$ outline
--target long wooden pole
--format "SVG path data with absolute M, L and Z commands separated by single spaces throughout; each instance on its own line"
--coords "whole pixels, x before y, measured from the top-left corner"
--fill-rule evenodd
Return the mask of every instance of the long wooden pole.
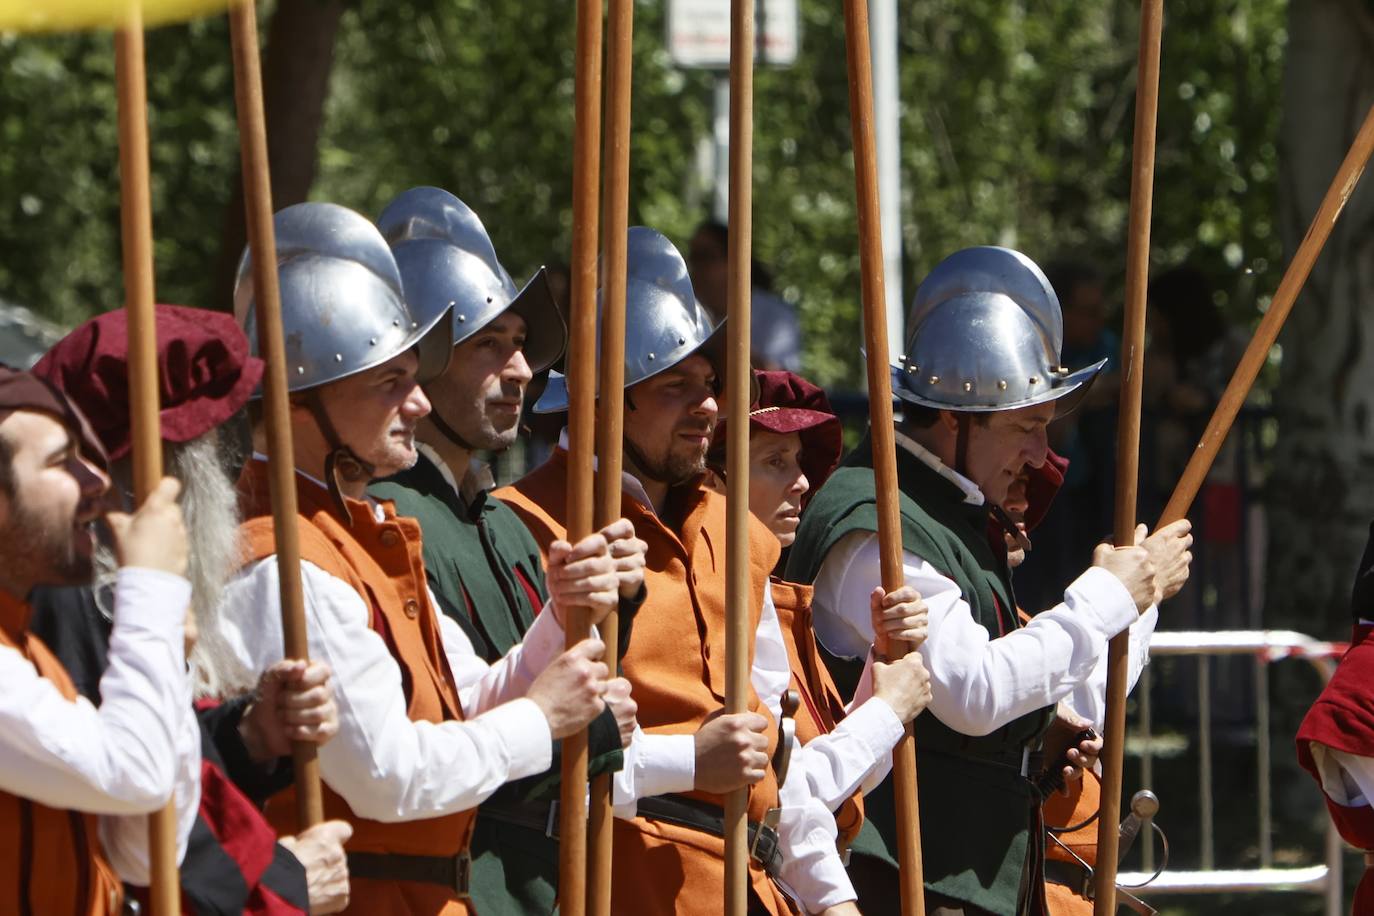
M 603 188 L 599 389 L 603 394 L 597 408 L 597 471 L 595 485 L 595 524 L 599 529 L 620 518 L 624 399 L 617 394 L 624 388 L 624 372 L 630 129 L 634 0 L 609 0 L 605 103 L 606 114 L 603 153 L 607 161 Z M 611 913 L 613 808 L 610 773 L 599 774 L 593 781 L 590 791 L 588 909 L 591 916 L 607 916 Z M 606 663 L 614 668 L 619 656 L 618 615 L 614 610 L 602 621 L 601 634 L 606 647 Z
M 1374 150 L 1374 110 L 1372 106 L 1327 192 L 1307 232 L 1286 271 L 1271 303 L 1234 372 L 1163 513 L 1159 525 L 1168 524 L 1185 516 L 1206 477 L 1277 337 Z
M 1142 0 L 1128 236 L 1125 313 L 1121 357 L 1121 390 L 1119 406 L 1114 532 L 1116 545 L 1133 545 L 1136 522 L 1139 444 L 1154 169 L 1164 0 Z M 1128 664 L 1129 634 L 1123 631 L 1109 642 L 1104 754 L 1095 876 L 1094 916 L 1113 916 L 1116 912 L 1116 880 L 1119 838 L 1117 827 L 1121 798 Z
M 231 6 L 229 12 L 248 238 L 253 268 L 258 350 L 265 360 L 263 403 L 267 430 L 270 490 L 273 510 L 285 650 L 286 658 L 308 659 L 308 642 L 302 594 L 293 443 L 290 423 L 285 352 L 276 261 L 276 252 L 255 4 L 254 0 L 240 0 Z M 323 821 L 323 805 L 316 746 L 306 741 L 293 744 L 298 831 Z
M 727 425 L 727 501 L 726 574 L 727 604 L 725 709 L 730 714 L 746 713 L 750 685 L 749 620 L 749 422 L 751 379 L 750 351 L 751 301 L 753 98 L 754 0 L 732 0 L 730 38 L 728 259 L 726 393 L 728 415 L 735 420 Z M 747 812 L 749 789 L 742 788 L 726 795 L 724 810 L 725 852 L 725 916 L 744 916 L 748 907 L 749 861 Z
M 882 586 L 887 591 L 897 590 L 904 582 L 891 384 L 888 362 L 889 347 L 873 107 L 872 73 L 867 0 L 844 0 L 847 69 L 855 167 L 861 278 L 861 291 L 877 506 Z M 914 735 L 909 723 L 905 735 L 894 750 L 893 773 L 898 835 L 899 875 L 903 916 L 924 916 L 923 873 Z M 909 647 L 895 640 L 890 651 L 900 658 Z
M 121 233 L 127 322 L 130 419 L 135 500 L 140 506 L 164 475 L 160 429 L 151 208 L 144 36 L 140 6 L 131 2 L 129 16 L 115 34 L 115 65 L 117 86 L 121 197 Z M 149 840 L 151 909 L 158 916 L 181 912 L 177 852 L 175 797 L 160 810 L 149 816 Z
M 567 358 L 569 402 L 568 540 L 575 543 L 592 532 L 594 487 L 592 469 L 594 455 L 596 307 L 600 164 L 602 41 L 602 0 L 577 0 L 572 268 L 570 338 Z M 560 912 L 566 916 L 584 916 L 587 900 L 587 734 L 586 729 L 562 739 L 560 817 Z M 590 634 L 587 612 L 573 608 L 566 623 L 566 645 L 570 648 Z

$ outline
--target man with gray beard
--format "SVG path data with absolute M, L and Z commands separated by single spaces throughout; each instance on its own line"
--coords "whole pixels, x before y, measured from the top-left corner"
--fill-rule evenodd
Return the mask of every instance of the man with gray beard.
M 202 729 L 201 807 L 181 867 L 183 906 L 191 913 L 335 913 L 348 903 L 348 880 L 342 845 L 352 831 L 344 822 L 332 821 L 278 841 L 256 808 L 291 780 L 289 752 L 293 739 L 324 743 L 338 730 L 329 669 L 320 663 L 282 661 L 257 678 L 227 651 L 219 622 L 219 606 L 224 587 L 240 560 L 238 500 L 233 481 L 246 455 L 247 425 L 242 410 L 262 375 L 262 362 L 250 356 L 247 340 L 229 315 L 161 304 L 156 307 L 162 432 L 168 473 L 182 483 L 180 502 L 188 536 L 191 609 L 186 629 L 188 667 Z M 124 312 L 118 309 L 86 322 L 57 344 L 34 368 L 34 373 L 65 392 L 89 417 L 111 460 L 113 486 L 127 494 L 132 490 L 128 405 L 127 330 Z M 35 592 L 33 627 L 69 669 L 77 689 L 97 704 L 109 637 L 114 556 L 107 545 L 96 546 L 96 588 L 52 588 Z

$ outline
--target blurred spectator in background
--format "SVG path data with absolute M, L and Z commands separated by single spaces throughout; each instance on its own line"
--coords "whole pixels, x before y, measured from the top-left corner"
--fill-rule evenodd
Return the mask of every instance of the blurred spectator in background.
M 1108 359 L 1109 363 L 1073 412 L 1056 420 L 1049 428 L 1050 447 L 1070 462 L 1060 495 L 1061 511 L 1049 515 L 1038 532 L 1037 540 L 1046 545 L 1018 571 L 1017 595 L 1026 606 L 1048 606 L 1057 601 L 1065 581 L 1070 581 L 1090 558 L 1094 546 L 1111 533 L 1114 490 L 1117 402 L 1119 395 L 1119 334 L 1109 326 L 1106 287 L 1101 273 L 1091 263 L 1076 259 L 1061 259 L 1051 263 L 1045 272 L 1061 304 L 1064 332 L 1061 364 L 1075 366 Z
M 1200 269 L 1186 264 L 1160 274 L 1149 285 L 1148 300 L 1149 339 L 1144 376 L 1144 428 L 1142 432 L 1141 500 L 1142 519 L 1156 517 L 1176 484 L 1248 341 L 1245 328 L 1229 326 L 1214 298 L 1214 288 Z M 1246 579 L 1245 539 L 1247 507 L 1258 514 L 1259 506 L 1246 507 L 1243 457 L 1245 418 L 1223 445 L 1190 514 L 1196 522 L 1200 583 L 1209 582 L 1216 586 L 1215 608 L 1204 609 L 1202 589 L 1193 585 L 1178 597 L 1178 625 L 1213 629 L 1257 626 L 1251 610 L 1260 607 L 1257 583 Z M 1262 516 L 1247 520 L 1261 538 Z
M 796 308 L 773 290 L 773 277 L 767 267 L 755 260 L 751 264 L 752 293 L 751 354 L 754 367 L 761 370 L 801 371 L 801 330 Z M 719 320 L 725 316 L 728 292 L 728 227 L 719 221 L 708 220 L 698 226 L 689 243 L 688 264 L 693 287 L 701 303 Z

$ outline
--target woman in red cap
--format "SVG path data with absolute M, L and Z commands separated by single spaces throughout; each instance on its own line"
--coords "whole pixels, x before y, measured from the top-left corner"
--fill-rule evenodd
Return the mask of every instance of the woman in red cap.
M 801 745 L 789 768 L 811 782 L 816 795 L 831 805 L 844 848 L 857 836 L 863 821 L 862 795 L 882 779 L 890 767 L 890 751 L 904 733 L 904 728 L 929 702 L 928 676 L 916 652 L 891 665 L 885 663 L 888 639 L 895 638 L 919 642 L 924 638 L 926 609 L 913 589 L 903 587 L 879 604 L 880 588 L 870 609 L 878 641 L 848 705 L 821 659 L 812 626 L 811 587 L 772 577 L 772 592 L 793 669 L 793 687 L 802 702 L 795 715 L 797 739 Z M 750 414 L 750 511 L 774 532 L 785 550 L 793 542 L 807 498 L 838 465 L 842 450 L 842 428 L 823 391 L 798 375 L 784 371 L 756 372 L 759 396 Z M 708 462 L 717 486 L 724 492 L 725 420 L 718 424 Z

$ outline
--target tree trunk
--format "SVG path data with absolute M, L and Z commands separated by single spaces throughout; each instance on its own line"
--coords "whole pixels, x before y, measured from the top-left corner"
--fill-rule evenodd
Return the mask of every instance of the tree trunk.
M 263 68 L 263 85 L 273 206 L 277 210 L 306 199 L 315 176 L 318 142 L 328 90 L 336 35 L 344 7 L 343 0 L 281 0 L 272 16 Z M 238 262 L 246 243 L 244 202 L 241 174 L 236 177 L 224 227 L 215 289 L 219 308 L 231 309 L 233 282 Z
M 1350 589 L 1374 511 L 1374 176 L 1367 174 L 1348 204 L 1289 319 L 1280 341 L 1283 351 L 1280 383 L 1273 400 L 1280 430 L 1268 495 L 1271 534 L 1265 624 L 1331 636 L 1347 633 Z M 1291 4 L 1280 145 L 1280 219 L 1286 251 L 1291 255 L 1304 235 L 1317 207 L 1374 99 L 1374 7 L 1363 0 L 1304 0 Z

